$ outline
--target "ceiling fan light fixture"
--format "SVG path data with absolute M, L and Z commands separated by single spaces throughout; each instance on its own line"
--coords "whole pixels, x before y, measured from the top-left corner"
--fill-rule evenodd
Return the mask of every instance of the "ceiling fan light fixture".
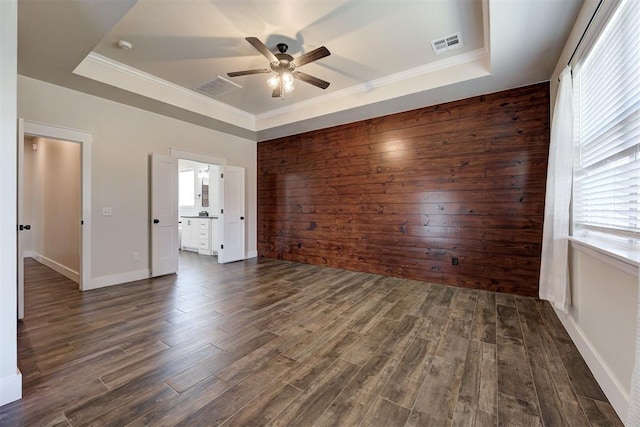
M 283 72 L 281 77 L 285 85 L 294 83 L 293 82 L 293 77 L 291 73 L 287 72 Z
M 322 46 L 306 53 L 296 58 L 286 53 L 288 46 L 284 43 L 279 43 L 277 46 L 279 53 L 272 52 L 265 44 L 255 37 L 246 37 L 246 40 L 265 57 L 269 60 L 271 69 L 255 69 L 231 72 L 227 73 L 228 77 L 234 77 L 275 72 L 276 74 L 267 80 L 268 85 L 273 89 L 272 98 L 280 98 L 284 99 L 284 94 L 294 90 L 294 79 L 300 80 L 322 89 L 326 89 L 330 83 L 316 77 L 297 71 L 297 68 L 309 63 L 316 61 L 330 55 L 329 51 L 326 47 Z
M 284 93 L 292 92 L 295 88 L 293 82 L 293 77 L 291 73 L 287 72 L 281 72 L 283 73 L 272 76 L 268 81 L 267 79 L 267 83 L 271 89 L 275 89 L 281 85 L 281 91 L 280 97 L 283 97 Z
M 287 83 L 285 81 L 284 86 L 284 91 L 287 93 L 292 92 L 295 88 L 293 84 L 293 82 Z
M 280 77 L 279 75 L 275 75 L 268 79 L 267 81 L 268 85 L 273 89 L 275 89 L 280 83 Z
M 294 90 L 293 79 L 293 75 L 289 72 L 283 72 L 281 76 L 282 83 L 283 85 L 284 91 L 288 93 Z

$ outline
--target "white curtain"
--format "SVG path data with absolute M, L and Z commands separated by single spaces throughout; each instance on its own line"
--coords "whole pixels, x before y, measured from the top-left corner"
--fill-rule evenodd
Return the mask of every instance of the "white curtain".
M 627 418 L 627 426 L 640 426 L 640 292 L 637 306 L 638 308 L 638 313 L 636 321 L 635 336 L 636 343 L 635 347 L 635 361 L 631 379 L 631 387 L 629 397 L 629 402 Z
M 568 282 L 568 245 L 573 163 L 573 131 L 574 127 L 571 71 L 568 65 L 561 74 L 551 127 L 545 205 L 539 290 L 539 297 L 552 303 L 554 307 L 565 311 L 570 302 L 570 296 Z

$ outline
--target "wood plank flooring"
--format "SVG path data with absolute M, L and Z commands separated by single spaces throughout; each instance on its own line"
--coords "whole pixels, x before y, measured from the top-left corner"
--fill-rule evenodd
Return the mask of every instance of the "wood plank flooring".
M 126 426 L 212 426 L 423 426 L 427 425 L 514 426 L 617 426 L 622 425 L 549 305 L 535 299 L 267 259 L 217 265 L 212 258 L 184 252 L 179 274 L 80 293 L 74 283 L 30 259 L 26 261 L 26 319 L 19 324 L 19 363 L 24 383 L 24 399 L 0 408 L 0 426 Z

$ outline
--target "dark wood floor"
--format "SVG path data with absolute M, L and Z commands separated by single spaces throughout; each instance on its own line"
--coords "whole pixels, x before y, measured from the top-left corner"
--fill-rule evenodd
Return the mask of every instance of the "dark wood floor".
M 91 425 L 182 425 L 373 426 L 465 425 L 548 426 L 622 425 L 549 305 L 533 299 L 273 260 L 254 260 L 218 266 L 211 257 L 183 254 L 179 274 L 81 293 L 72 282 L 32 260 L 27 260 L 26 317 L 19 327 L 19 364 L 24 376 L 24 399 L 0 408 L 0 426 Z

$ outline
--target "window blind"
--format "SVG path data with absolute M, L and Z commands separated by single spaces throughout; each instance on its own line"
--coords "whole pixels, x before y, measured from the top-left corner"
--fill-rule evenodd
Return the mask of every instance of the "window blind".
M 578 229 L 593 229 L 613 234 L 626 234 L 631 233 L 640 237 L 640 33 L 640 0 L 624 0 L 619 6 L 590 51 L 574 72 L 575 130 L 577 153 L 574 169 L 574 183 L 573 206 L 574 226 Z

